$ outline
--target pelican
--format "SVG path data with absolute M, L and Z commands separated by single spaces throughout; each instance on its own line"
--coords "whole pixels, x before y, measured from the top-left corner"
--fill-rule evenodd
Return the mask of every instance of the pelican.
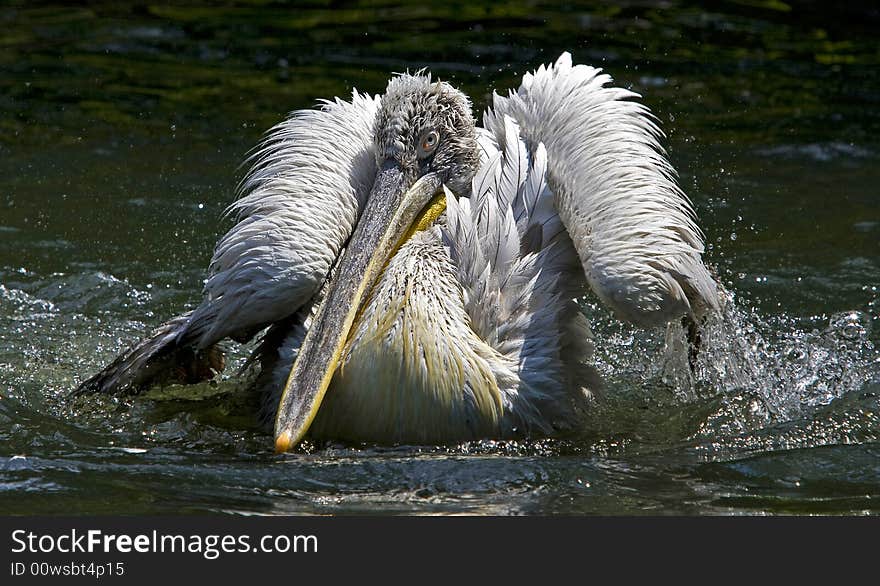
M 691 203 L 676 183 L 675 173 L 660 144 L 663 134 L 637 94 L 611 85 L 612 79 L 598 68 L 574 64 L 566 52 L 553 64 L 524 75 L 518 89 L 503 97 L 495 93 L 477 128 L 467 95 L 423 71 L 392 76 L 383 95 L 372 97 L 354 90 L 350 100 L 324 101 L 314 109 L 296 111 L 270 131 L 253 153 L 238 199 L 228 208 L 237 223 L 217 242 L 200 306 L 164 324 L 78 388 L 78 392 L 136 392 L 162 382 L 199 382 L 223 367 L 220 340 L 247 341 L 264 332 L 252 358 L 260 366 L 253 387 L 264 394 L 278 452 L 289 451 L 305 437 L 385 443 L 443 443 L 475 439 L 546 436 L 574 426 L 602 382 L 590 362 L 594 346 L 590 326 L 575 300 L 590 290 L 619 318 L 647 328 L 682 319 L 698 324 L 719 306 L 718 288 L 702 260 L 704 242 Z

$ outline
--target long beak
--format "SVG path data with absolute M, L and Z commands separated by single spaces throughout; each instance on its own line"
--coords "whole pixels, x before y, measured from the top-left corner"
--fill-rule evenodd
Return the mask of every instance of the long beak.
M 399 166 L 389 161 L 378 173 L 371 193 L 322 303 L 302 344 L 284 388 L 275 423 L 275 448 L 278 453 L 285 452 L 296 446 L 306 434 L 317 413 L 340 359 L 360 306 L 402 239 L 410 230 L 419 214 L 441 188 L 441 182 L 436 174 L 429 172 L 409 187 Z

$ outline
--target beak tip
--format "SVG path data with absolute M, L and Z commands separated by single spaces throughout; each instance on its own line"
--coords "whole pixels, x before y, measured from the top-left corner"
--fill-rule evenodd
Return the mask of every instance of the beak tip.
M 275 441 L 275 450 L 276 454 L 280 454 L 288 452 L 292 446 L 291 437 L 290 432 L 285 430 L 280 434 L 277 437 Z

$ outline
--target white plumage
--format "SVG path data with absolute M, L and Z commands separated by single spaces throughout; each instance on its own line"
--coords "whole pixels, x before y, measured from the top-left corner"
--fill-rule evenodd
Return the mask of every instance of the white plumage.
M 675 173 L 657 140 L 663 136 L 646 107 L 632 99 L 640 96 L 624 89 L 608 87 L 611 78 L 597 69 L 583 65 L 572 66 L 570 54 L 564 53 L 552 68 L 541 67 L 533 74 L 526 74 L 518 91 L 505 98 L 495 95 L 493 106 L 484 121 L 488 126 L 495 117 L 507 115 L 519 121 L 527 141 L 544 143 L 548 154 L 551 185 L 556 193 L 556 206 L 580 257 L 587 280 L 595 294 L 621 318 L 643 326 L 658 325 L 687 313 L 701 314 L 718 306 L 716 286 L 702 262 L 703 240 L 691 204 L 675 182 Z
M 250 337 L 261 328 L 285 318 L 307 302 L 317 291 L 353 229 L 376 173 L 372 128 L 380 100 L 354 92 L 351 103 L 341 100 L 325 101 L 321 110 L 300 110 L 270 131 L 265 141 L 253 152 L 251 171 L 241 184 L 242 196 L 227 209 L 238 222 L 216 245 L 205 287 L 206 302 L 193 312 L 188 327 L 181 336 L 197 339 L 199 348 L 206 348 L 227 336 Z
M 346 339 L 337 370 L 310 430 L 315 437 L 398 442 L 436 442 L 550 433 L 574 424 L 600 379 L 588 363 L 594 346 L 587 322 L 574 300 L 589 288 L 621 318 L 648 327 L 686 316 L 696 320 L 718 307 L 717 287 L 702 262 L 703 242 L 691 205 L 674 180 L 674 172 L 659 144 L 661 132 L 635 93 L 609 86 L 611 78 L 595 68 L 573 64 L 567 52 L 553 65 L 525 75 L 519 89 L 505 97 L 496 95 L 476 134 L 480 165 L 470 181 L 460 182 L 464 167 L 453 167 L 457 194 L 446 187 L 446 210 L 438 219 L 400 244 L 369 291 Z M 427 76 L 406 74 L 393 79 L 384 98 L 353 94 L 352 101 L 325 101 L 319 110 L 299 111 L 272 130 L 253 156 L 253 168 L 243 182 L 241 198 L 229 208 L 238 222 L 217 244 L 202 304 L 190 315 L 169 323 L 151 346 L 149 339 L 82 386 L 104 391 L 146 385 L 150 379 L 132 374 L 188 345 L 202 351 L 228 335 L 242 340 L 271 325 L 258 351 L 263 372 L 256 381 L 275 404 L 322 295 L 319 291 L 359 220 L 382 158 L 402 155 L 408 145 L 400 138 L 430 117 L 416 106 L 403 106 L 410 92 L 466 97 Z M 468 112 L 455 114 L 457 124 L 470 120 Z M 168 330 L 178 331 L 172 345 Z

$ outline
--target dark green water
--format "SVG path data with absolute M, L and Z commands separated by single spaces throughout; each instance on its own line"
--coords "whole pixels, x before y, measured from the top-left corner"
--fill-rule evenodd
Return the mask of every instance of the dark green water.
M 174 512 L 579 514 L 880 513 L 880 193 L 880 11 L 869 1 L 824 10 L 821 2 L 744 1 L 714 3 L 711 11 L 689 2 L 636 2 L 568 8 L 516 2 L 480 7 L 468 1 L 400 8 L 384 2 L 286 6 L 264 1 L 184 8 L 97 2 L 77 7 L 5 2 L 0 12 L 0 513 L 169 513 Z M 63 395 L 153 326 L 197 303 L 214 241 L 230 224 L 219 218 L 241 175 L 238 164 L 264 131 L 290 111 L 357 88 L 380 93 L 390 72 L 424 67 L 464 88 L 481 110 L 491 90 L 515 87 L 521 74 L 567 49 L 580 62 L 603 67 L 622 85 L 642 93 L 669 135 L 669 151 L 711 244 L 708 257 L 735 298 L 713 328 L 692 381 L 679 352 L 664 347 L 665 331 L 641 332 L 616 322 L 590 298 L 583 301 L 597 336 L 599 366 L 609 387 L 581 432 L 563 439 L 434 447 L 328 446 L 284 456 L 272 455 L 270 437 L 255 427 L 251 402 L 231 380 L 190 390 L 72 404 Z

